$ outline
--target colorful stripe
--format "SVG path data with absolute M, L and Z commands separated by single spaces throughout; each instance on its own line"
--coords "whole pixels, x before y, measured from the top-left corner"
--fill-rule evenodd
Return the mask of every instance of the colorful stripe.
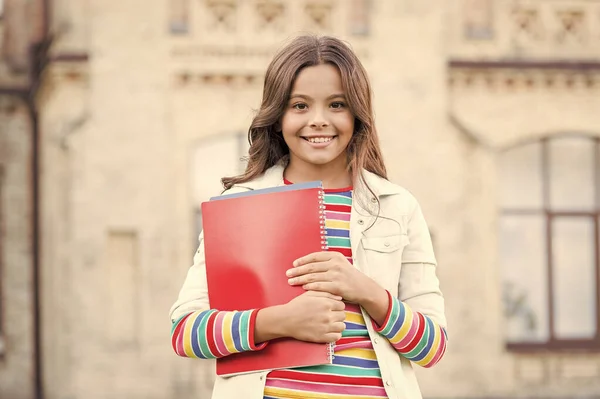
M 388 292 L 389 306 L 388 314 L 381 328 L 373 323 L 375 330 L 387 338 L 396 350 L 408 359 L 423 367 L 431 367 L 441 360 L 446 350 L 447 337 L 446 330 L 442 327 L 438 325 L 430 318 L 418 312 L 414 312 L 405 304 L 395 298 Z
M 181 318 L 173 323 L 171 335 L 172 347 L 179 356 L 192 358 L 213 359 L 222 357 L 241 352 L 262 349 L 266 343 L 257 346 L 253 341 L 254 323 L 258 310 L 225 312 L 227 311 L 210 310 L 193 312 Z

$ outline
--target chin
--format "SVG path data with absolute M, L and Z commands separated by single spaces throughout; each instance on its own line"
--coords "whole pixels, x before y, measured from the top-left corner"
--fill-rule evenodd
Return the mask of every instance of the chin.
M 329 164 L 335 161 L 337 159 L 334 157 L 304 157 L 305 161 L 312 164 L 321 166 Z

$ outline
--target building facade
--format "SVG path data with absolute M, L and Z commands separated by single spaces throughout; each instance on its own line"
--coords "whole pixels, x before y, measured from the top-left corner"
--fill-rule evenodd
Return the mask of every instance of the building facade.
M 200 224 L 199 203 L 220 191 L 219 178 L 243 170 L 247 128 L 261 99 L 263 73 L 275 50 L 301 31 L 336 35 L 348 41 L 362 59 L 372 81 L 378 130 L 391 180 L 409 189 L 419 199 L 432 232 L 446 304 L 450 339 L 447 357 L 432 370 L 417 370 L 425 398 L 600 398 L 600 0 L 298 0 L 125 0 L 120 2 L 60 0 L 3 0 L 0 10 L 0 399 L 166 398 L 209 398 L 214 364 L 175 357 L 170 347 L 168 311 L 191 264 Z

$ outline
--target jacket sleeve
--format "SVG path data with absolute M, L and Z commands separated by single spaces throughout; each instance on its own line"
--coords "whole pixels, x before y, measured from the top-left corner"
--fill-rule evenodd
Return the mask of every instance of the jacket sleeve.
M 193 264 L 188 271 L 187 276 L 181 289 L 177 300 L 169 311 L 172 324 L 171 336 L 172 346 L 175 352 L 180 356 L 185 357 L 209 359 L 217 358 L 240 352 L 263 349 L 266 343 L 256 346 L 254 340 L 254 324 L 258 310 L 238 311 L 220 311 L 210 308 L 206 276 L 203 233 L 199 238 L 199 246 L 193 258 Z
M 418 203 L 414 200 L 415 205 L 408 222 L 409 243 L 404 250 L 398 288 L 398 298 L 394 298 L 388 291 L 389 306 L 387 316 L 382 326 L 375 326 L 376 331 L 385 336 L 398 352 L 410 360 L 424 367 L 431 367 L 441 360 L 445 352 L 447 340 L 446 321 L 444 307 L 444 300 L 436 273 L 436 262 L 429 230 Z

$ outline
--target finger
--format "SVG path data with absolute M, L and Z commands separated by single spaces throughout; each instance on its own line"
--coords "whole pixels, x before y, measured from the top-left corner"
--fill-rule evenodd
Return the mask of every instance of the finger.
M 326 261 L 332 259 L 332 252 L 324 251 L 320 252 L 317 252 L 309 254 L 303 257 L 297 259 L 293 262 L 293 266 L 296 267 L 304 265 L 309 263 L 320 262 Z
M 331 316 L 333 321 L 338 322 L 344 322 L 346 318 L 346 315 L 344 311 L 337 311 Z
M 345 330 L 346 326 L 344 322 L 335 322 L 331 324 L 330 328 L 330 332 L 339 333 L 343 332 Z
M 318 297 L 323 297 L 327 298 L 332 299 L 338 302 L 342 300 L 342 297 L 338 295 L 334 295 L 328 292 L 320 291 L 308 291 L 302 295 L 308 295 Z
M 295 277 L 313 273 L 326 272 L 329 268 L 329 264 L 326 262 L 312 262 L 314 263 L 309 263 L 302 266 L 295 267 L 290 269 L 285 272 L 288 277 Z
M 342 294 L 339 290 L 338 285 L 331 282 L 313 282 L 302 285 L 304 286 L 301 287 L 308 291 L 320 291 L 327 292 L 333 295 L 342 296 Z
M 340 300 L 336 300 L 333 304 L 332 302 L 332 308 L 331 310 L 336 312 L 340 312 L 345 315 L 344 310 L 345 312 L 345 303 Z
M 335 342 L 342 338 L 342 334 L 338 332 L 333 332 L 331 333 L 325 334 L 324 337 L 323 341 L 329 343 Z
M 310 283 L 317 282 L 330 281 L 325 271 L 319 273 L 314 273 L 308 274 L 301 276 L 288 279 L 288 283 L 291 285 L 304 285 Z

